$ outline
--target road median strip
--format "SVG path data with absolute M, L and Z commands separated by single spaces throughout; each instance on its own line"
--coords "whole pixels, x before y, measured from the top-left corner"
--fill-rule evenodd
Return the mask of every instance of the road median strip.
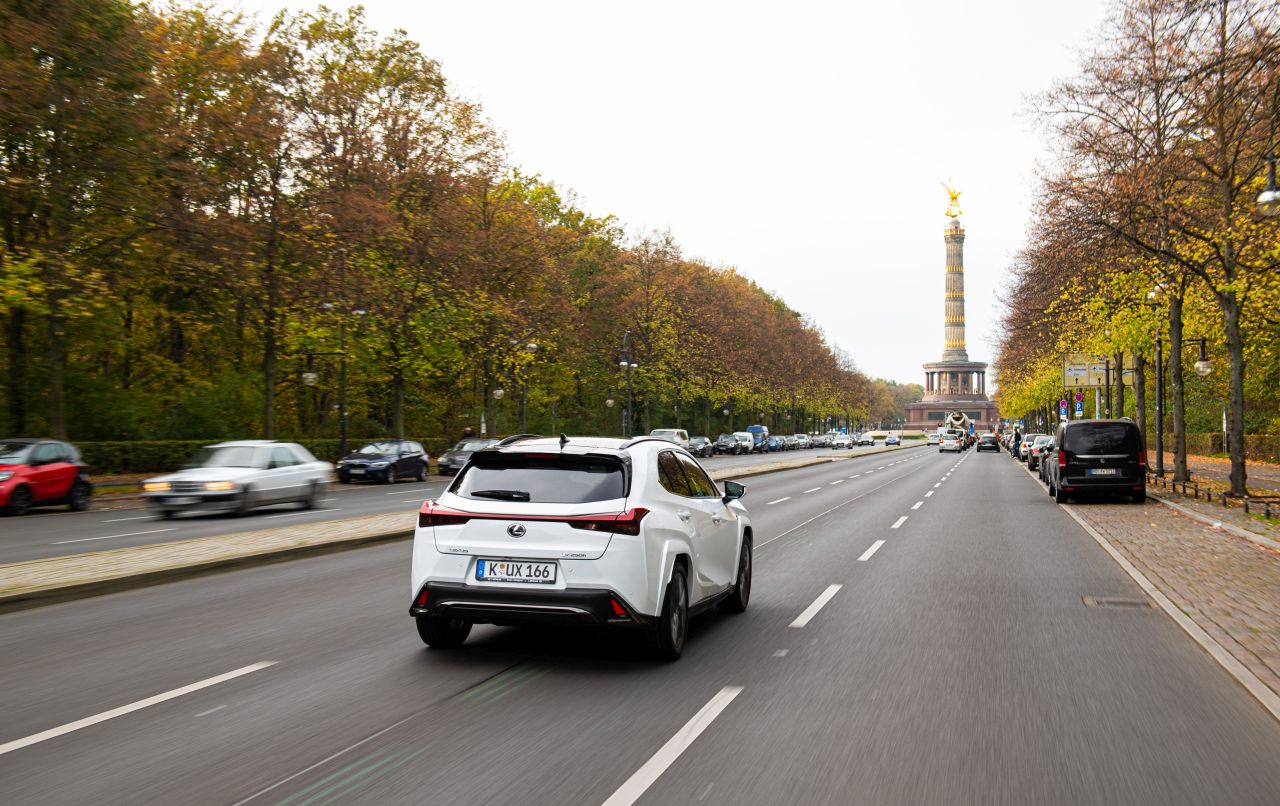
M 247 531 L 194 539 L 129 547 L 0 565 L 0 613 L 154 585 L 200 575 L 408 539 L 413 535 L 417 510 L 409 509 L 397 512 Z M 737 479 L 902 449 L 897 447 L 835 456 L 802 457 L 741 467 L 716 469 L 710 474 L 714 480 Z

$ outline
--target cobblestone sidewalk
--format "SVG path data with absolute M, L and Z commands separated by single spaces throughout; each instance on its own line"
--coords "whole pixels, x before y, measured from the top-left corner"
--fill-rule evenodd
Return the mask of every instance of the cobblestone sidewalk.
M 1170 600 L 1273 691 L 1280 695 L 1280 553 L 1196 520 L 1153 500 L 1142 506 L 1106 503 L 1075 504 L 1073 509 L 1163 592 Z

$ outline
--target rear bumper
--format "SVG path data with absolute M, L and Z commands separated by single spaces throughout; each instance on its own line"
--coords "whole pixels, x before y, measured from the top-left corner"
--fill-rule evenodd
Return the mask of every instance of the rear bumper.
M 646 626 L 652 620 L 637 614 L 617 594 L 605 589 L 532 590 L 487 587 L 481 588 L 459 584 L 434 582 L 427 585 L 428 595 L 425 605 L 414 604 L 410 609 L 410 615 L 461 619 L 479 623 L 510 624 L 571 624 L 591 626 Z M 626 612 L 626 616 L 617 616 L 611 601 L 616 599 Z
M 1124 494 L 1145 491 L 1145 478 L 1122 477 L 1108 478 L 1098 478 L 1074 476 L 1067 476 L 1059 479 L 1059 487 L 1066 492 L 1112 492 Z

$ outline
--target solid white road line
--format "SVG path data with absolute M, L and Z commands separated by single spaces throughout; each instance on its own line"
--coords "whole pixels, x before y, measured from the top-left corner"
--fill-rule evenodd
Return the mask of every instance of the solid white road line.
M 913 510 L 917 510 L 918 509 L 923 505 L 924 501 L 918 501 L 913 505 L 911 509 Z
M 793 628 L 802 628 L 836 595 L 843 585 L 838 584 L 832 584 L 809 605 L 789 626 Z
M 59 541 L 52 543 L 53 545 L 57 545 L 119 538 L 173 531 L 177 528 L 167 528 L 115 535 Z
M 898 529 L 904 522 L 908 520 L 908 516 L 903 515 L 891 526 L 891 529 Z
M 614 793 L 602 806 L 632 806 L 649 788 L 680 756 L 735 698 L 743 689 L 739 686 L 725 686 Z
M 262 661 L 126 705 L 88 717 L 54 728 L 0 745 L 0 755 L 30 746 L 120 716 L 224 682 L 274 665 L 276 661 Z
M 858 559 L 859 562 L 866 562 L 873 556 L 886 541 L 882 539 L 874 542 Z
M 933 490 L 930 490 L 925 493 L 925 498 L 930 497 L 932 496 L 934 492 Z
M 297 511 L 265 516 L 266 519 L 288 517 L 325 512 L 341 511 L 343 508 L 319 508 L 317 509 L 301 510 Z
M 110 523 L 128 521 L 147 519 L 153 518 L 155 516 L 147 515 L 139 516 L 123 518 L 118 518 L 101 521 L 103 523 Z
M 811 493 L 817 491 L 821 489 L 820 487 L 815 487 L 817 488 L 812 488 L 804 491 L 805 494 Z
M 768 502 L 766 505 L 772 505 L 784 502 L 792 498 L 788 496 Z

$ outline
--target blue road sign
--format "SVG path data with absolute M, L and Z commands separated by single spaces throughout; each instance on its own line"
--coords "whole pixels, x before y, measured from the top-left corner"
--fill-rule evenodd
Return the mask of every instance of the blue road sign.
M 1082 400 L 1077 400 L 1075 404 L 1075 413 L 1078 418 L 1083 416 L 1083 407 L 1084 405 Z

